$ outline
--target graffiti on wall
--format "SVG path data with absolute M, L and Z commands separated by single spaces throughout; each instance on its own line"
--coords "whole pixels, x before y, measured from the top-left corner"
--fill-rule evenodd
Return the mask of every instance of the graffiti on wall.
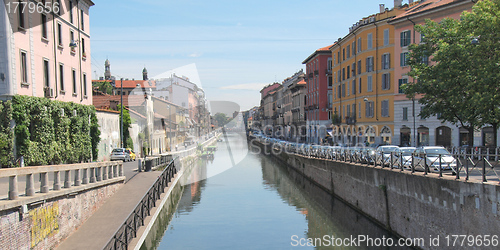
M 39 207 L 29 212 L 30 217 L 32 222 L 31 235 L 31 248 L 32 248 L 45 239 L 59 232 L 59 225 L 58 221 L 59 211 L 58 203 L 54 202 L 52 205 Z

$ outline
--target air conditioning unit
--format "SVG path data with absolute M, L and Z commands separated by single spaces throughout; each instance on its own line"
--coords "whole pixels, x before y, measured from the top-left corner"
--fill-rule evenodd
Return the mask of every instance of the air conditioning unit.
M 54 96 L 54 89 L 49 87 L 47 87 L 44 89 L 45 93 L 44 93 L 46 98 L 53 98 Z

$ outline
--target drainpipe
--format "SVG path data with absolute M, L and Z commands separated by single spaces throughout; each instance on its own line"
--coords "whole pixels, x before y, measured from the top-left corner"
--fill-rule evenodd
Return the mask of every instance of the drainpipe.
M 79 54 L 79 62 L 80 88 L 80 102 L 84 101 L 83 100 L 83 84 L 82 79 L 83 75 L 82 70 L 82 54 L 83 52 L 81 48 L 83 47 L 81 37 L 81 23 L 80 19 L 82 18 L 79 14 L 78 12 L 80 12 L 78 7 L 79 5 L 79 0 L 76 1 L 77 5 L 77 9 L 78 9 L 77 13 L 78 19 L 77 17 L 78 25 L 78 37 L 80 45 Z
M 53 21 L 52 19 L 53 27 L 53 43 L 54 61 L 54 67 L 55 91 L 55 99 L 57 99 L 58 95 L 58 79 L 57 74 L 58 70 L 57 57 L 57 52 L 56 33 L 56 28 L 55 21 L 56 17 L 53 11 L 52 13 Z M 61 74 L 62 74 L 62 72 L 58 72 Z
M 415 99 L 413 96 L 412 101 L 412 107 L 413 125 L 413 138 L 412 142 L 416 148 L 417 145 L 417 141 L 416 137 L 417 133 L 416 128 L 415 107 Z M 408 16 L 407 20 L 411 22 L 413 25 L 413 42 L 415 45 L 416 41 L 415 26 L 416 25 Z M 415 83 L 415 79 L 412 79 L 413 83 Z
M 374 64 L 376 75 L 375 84 L 376 82 L 376 101 L 374 106 L 376 118 L 377 122 L 379 120 L 378 117 L 378 75 L 379 72 L 378 68 L 378 64 L 379 60 L 378 53 L 379 48 L 378 47 L 378 26 L 375 21 L 374 24 L 376 27 L 376 59 L 374 60 Z M 376 61 L 376 65 L 375 63 Z

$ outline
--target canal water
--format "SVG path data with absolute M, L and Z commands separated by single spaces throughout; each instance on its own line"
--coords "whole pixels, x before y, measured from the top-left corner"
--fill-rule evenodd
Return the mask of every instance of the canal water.
M 367 239 L 379 239 L 390 238 L 397 242 L 396 238 L 369 220 L 292 170 L 268 156 L 248 152 L 246 141 L 243 136 L 233 134 L 226 137 L 227 141 L 219 142 L 217 151 L 213 160 L 198 160 L 180 191 L 180 199 L 174 209 L 165 209 L 173 212 L 162 217 L 168 217 L 157 230 L 154 243 L 146 244 L 140 249 L 292 249 L 296 248 L 307 249 L 369 249 L 365 246 L 346 246 L 334 247 L 330 245 L 341 242 L 335 239 L 356 239 L 362 235 Z M 352 245 L 348 241 L 344 241 L 346 245 Z

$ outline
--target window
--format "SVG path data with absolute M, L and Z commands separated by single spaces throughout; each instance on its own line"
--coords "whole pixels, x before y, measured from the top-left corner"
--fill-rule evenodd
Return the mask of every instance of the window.
M 71 29 L 70 32 L 70 40 L 71 42 L 75 42 L 74 37 L 74 33 Z M 73 48 L 72 49 L 73 51 Z
M 400 66 L 403 67 L 408 66 L 408 54 L 410 53 L 406 52 L 403 52 L 405 53 L 401 53 L 400 56 Z
M 429 60 L 428 56 L 423 56 L 421 60 L 421 63 L 427 65 L 428 65 L 429 61 Z
M 367 36 L 367 49 L 372 49 L 372 41 L 373 43 L 372 33 L 369 33 Z
M 336 55 L 337 54 L 333 53 L 333 61 L 336 65 Z
M 381 61 L 382 65 L 382 69 L 390 69 L 390 53 L 385 53 L 387 54 L 383 54 L 381 58 L 382 62 Z
M 61 23 L 59 23 L 57 24 L 58 32 L 58 45 L 61 46 L 63 45 L 62 36 L 62 27 Z
M 25 20 L 24 11 L 21 11 L 24 6 L 28 5 L 28 2 L 24 3 L 21 1 L 19 1 L 19 6 L 17 10 L 18 12 L 19 23 L 19 27 L 22 29 L 24 29 L 26 28 L 25 24 Z
M 401 87 L 408 82 L 408 79 L 404 78 L 405 79 L 401 79 L 397 80 L 399 81 L 398 87 L 399 91 L 399 93 L 404 93 Z
M 44 78 L 44 85 L 47 89 L 50 86 L 49 81 L 50 77 L 49 79 L 49 61 L 46 59 L 44 59 L 43 62 Z
M 83 8 L 81 11 L 80 9 L 81 26 L 81 30 L 84 30 L 85 29 L 84 24 L 85 20 L 84 17 L 84 13 Z
M 390 45 L 389 44 L 389 29 L 386 29 L 383 31 L 384 35 L 384 46 Z
M 345 68 L 343 68 L 342 71 L 342 80 L 345 80 Z
M 346 85 L 347 85 L 347 95 L 350 96 L 350 92 L 351 94 L 350 89 L 350 85 L 348 81 Z
M 345 47 L 342 52 L 342 59 L 344 62 L 345 58 Z
M 340 49 L 337 53 L 337 63 L 340 63 Z
M 345 97 L 345 84 L 342 84 L 342 97 Z
M 361 60 L 358 60 L 357 67 L 358 74 L 361 74 Z
M 374 58 L 372 57 L 367 57 L 366 60 L 366 72 L 372 72 L 373 70 Z
M 403 107 L 403 120 L 406 120 L 404 121 L 408 120 L 408 108 L 407 107 Z
M 64 66 L 65 65 L 61 64 L 59 66 L 59 72 L 60 88 L 61 92 L 64 92 Z
M 350 58 L 351 53 L 350 46 L 351 45 L 347 45 L 347 50 L 346 48 L 347 52 L 347 58 Z
M 69 5 L 68 9 L 69 7 L 69 12 L 70 22 L 73 23 L 73 18 L 74 20 L 73 15 L 73 4 L 72 0 L 69 1 Z
M 27 83 L 28 81 L 28 72 L 27 65 L 28 67 L 27 58 L 27 54 L 25 51 L 21 51 L 20 53 L 21 73 L 21 79 L 22 83 Z
M 353 80 L 352 83 L 352 94 L 355 95 L 356 93 L 356 80 Z
M 351 111 L 350 113 L 351 109 L 351 106 L 349 105 L 347 105 L 347 108 L 346 117 L 350 117 L 351 115 Z
M 390 73 L 386 73 L 382 75 L 382 90 L 389 90 L 390 88 Z
M 353 63 L 351 68 L 352 72 L 352 75 L 353 77 L 356 76 L 356 63 Z
M 81 46 L 82 52 L 84 55 L 86 51 L 85 48 L 85 40 L 83 37 L 81 40 Z
M 332 76 L 329 76 L 328 79 L 328 87 L 332 87 L 333 83 L 332 82 Z
M 350 66 L 347 66 L 347 79 L 351 78 L 350 77 Z
M 338 98 L 341 98 L 341 87 L 339 84 L 337 92 L 338 94 Z
M 368 92 L 372 92 L 373 91 L 372 86 L 372 75 L 368 75 L 370 76 L 367 76 L 367 90 Z
M 401 32 L 400 35 L 400 43 L 401 47 L 405 47 L 409 45 L 410 45 L 411 41 L 411 34 L 410 30 L 406 30 L 408 31 Z
M 421 105 L 419 115 L 417 116 L 419 116 L 421 120 L 425 120 L 425 118 L 422 118 L 421 113 L 422 115 L 423 108 Z
M 359 39 L 358 37 L 357 44 L 357 52 L 361 52 L 362 50 L 361 49 L 362 45 L 362 41 L 361 36 Z
M 365 117 L 366 117 L 370 118 L 374 116 L 374 105 L 373 101 L 369 101 L 365 102 Z
M 332 67 L 332 58 L 328 58 L 327 63 L 327 68 L 329 72 L 330 73 L 331 73 Z
M 76 95 L 77 93 L 77 85 L 76 70 L 74 69 L 72 69 L 72 75 L 73 91 L 73 95 Z
M 45 14 L 41 14 L 41 18 L 42 38 L 46 39 L 48 38 L 47 21 L 47 16 Z
M 337 73 L 335 72 L 333 72 L 333 77 L 334 83 L 337 83 Z
M 351 46 L 352 50 L 352 54 L 353 56 L 356 55 L 356 42 L 354 42 L 356 41 L 352 42 L 352 48 Z
M 384 117 L 389 117 L 389 100 L 383 100 L 381 103 L 381 116 Z
M 356 116 L 356 104 L 352 104 L 352 117 L 355 118 Z
M 338 78 L 337 82 L 341 82 L 341 73 L 340 68 L 337 73 L 337 80 Z
M 86 98 L 87 94 L 87 78 L 86 74 L 83 74 L 83 94 Z
M 360 94 L 362 91 L 362 78 L 359 78 L 358 91 Z

